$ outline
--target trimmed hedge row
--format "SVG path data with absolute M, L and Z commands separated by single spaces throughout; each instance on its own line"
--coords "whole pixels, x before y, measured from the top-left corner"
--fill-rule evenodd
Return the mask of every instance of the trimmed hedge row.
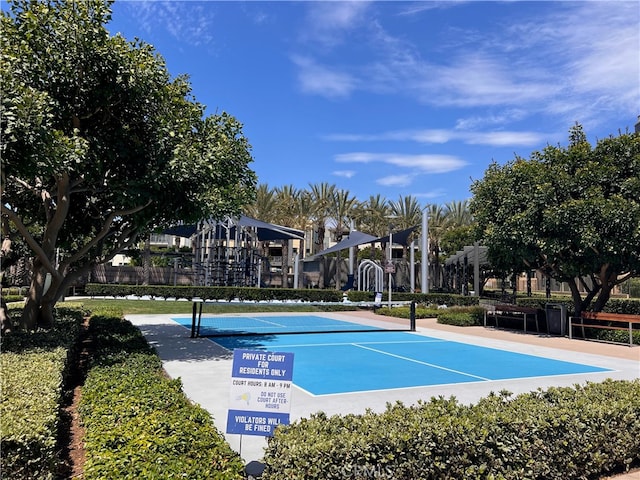
M 574 307 L 573 302 L 570 298 L 566 297 L 554 297 L 549 300 L 534 297 L 528 298 L 518 298 L 517 303 L 518 305 L 537 308 L 544 310 L 547 303 L 563 304 L 567 309 L 568 315 L 573 315 Z M 603 311 L 611 313 L 618 313 L 640 315 L 640 300 L 630 299 L 610 299 L 605 306 Z M 622 343 L 628 343 L 629 339 L 628 332 L 619 330 L 591 329 L 587 329 L 587 337 L 609 342 Z M 640 330 L 633 331 L 633 343 L 640 345 Z
M 561 304 L 565 306 L 570 315 L 574 312 L 574 304 L 572 299 L 567 296 L 554 296 L 549 299 L 538 297 L 518 297 L 516 301 L 518 305 L 536 308 L 544 309 L 548 303 Z M 612 298 L 606 304 L 603 311 L 613 313 L 620 313 L 640 315 L 640 300 L 636 299 L 624 299 Z
M 64 391 L 74 347 L 79 336 L 82 312 L 61 309 L 51 330 L 31 332 L 16 331 L 2 338 L 0 365 L 2 387 L 0 397 L 1 437 L 1 469 L 3 477 L 26 479 L 55 479 L 62 461 L 58 452 L 57 441 L 60 410 L 64 396 Z
M 439 309 L 430 307 L 416 306 L 415 315 L 415 319 L 428 318 L 437 318 L 438 323 L 460 326 L 476 326 L 483 325 L 484 313 L 484 308 L 479 306 L 461 307 L 454 307 L 443 309 Z M 390 309 L 386 307 L 377 308 L 376 313 L 383 315 L 409 319 L 410 317 L 410 307 L 393 307 Z
M 135 285 L 95 284 L 86 284 L 86 294 L 93 296 L 124 297 L 131 296 L 159 298 L 183 298 L 187 299 L 198 298 L 209 300 L 225 300 L 230 301 L 236 299 L 244 301 L 280 301 L 339 302 L 343 300 L 344 291 L 324 289 L 261 288 L 253 287 L 213 287 L 152 285 L 148 286 Z M 467 306 L 478 305 L 478 298 L 456 294 L 436 293 L 425 294 L 419 293 L 393 292 L 393 301 L 409 301 L 413 300 L 421 304 L 433 304 L 453 306 Z M 353 302 L 367 302 L 374 301 L 374 292 L 351 290 L 347 294 L 348 299 Z
M 626 471 L 640 463 L 640 381 L 607 381 L 602 383 L 550 389 L 512 397 L 508 392 L 492 394 L 473 406 L 463 406 L 454 399 L 435 398 L 410 407 L 400 404 L 388 405 L 385 412 L 378 414 L 369 411 L 364 414 L 328 417 L 322 412 L 277 429 L 269 440 L 264 459 L 266 467 L 263 480 L 371 478 L 402 480 L 506 478 L 531 479 L 586 479 Z
M 84 480 L 198 478 L 231 480 L 242 478 L 243 462 L 231 449 L 214 425 L 208 412 L 189 401 L 183 393 L 180 380 L 171 380 L 162 375 L 161 362 L 138 329 L 119 317 L 107 316 L 92 316 L 89 329 L 95 346 L 79 409 L 85 432 L 86 461 L 84 471 Z
M 479 301 L 478 297 L 465 296 L 457 294 L 441 293 L 430 293 L 426 294 L 420 293 L 398 292 L 393 292 L 392 297 L 392 301 L 414 301 L 418 304 L 429 304 L 453 306 L 469 306 L 478 305 Z M 348 297 L 350 301 L 361 302 L 374 301 L 375 293 L 366 291 L 348 291 Z M 385 293 L 382 298 L 387 298 Z
M 335 290 L 274 288 L 240 287 L 226 287 L 172 286 L 152 285 L 148 286 L 136 285 L 86 284 L 86 294 L 93 296 L 105 296 L 122 297 L 131 296 L 159 298 L 182 298 L 186 299 L 199 298 L 207 300 L 222 300 L 231 301 L 235 299 L 243 301 L 282 301 L 286 300 L 320 302 L 338 302 L 343 300 L 343 292 Z
M 453 308 L 439 311 L 437 318 L 437 323 L 459 326 L 480 326 L 484 324 L 485 309 L 482 307 L 469 307 L 465 308 Z

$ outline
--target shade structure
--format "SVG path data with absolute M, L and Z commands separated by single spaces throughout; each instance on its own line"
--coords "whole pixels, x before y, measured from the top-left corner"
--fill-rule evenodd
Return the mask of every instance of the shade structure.
M 234 223 L 241 227 L 256 228 L 257 237 L 259 241 L 283 240 L 294 239 L 304 239 L 304 232 L 293 228 L 272 224 L 258 220 L 243 215 Z M 164 230 L 163 234 L 173 235 L 188 238 L 197 233 L 198 229 L 197 225 L 178 225 Z M 215 234 L 215 239 L 225 239 L 227 234 L 225 229 L 220 225 L 216 223 Z M 229 236 L 235 237 L 235 226 L 233 226 Z
M 258 220 L 243 215 L 237 220 L 237 225 L 244 227 L 253 227 L 257 229 L 257 233 L 259 241 L 297 239 L 304 239 L 304 231 L 288 227 L 272 224 Z
M 391 236 L 394 244 L 403 245 L 408 246 L 408 239 L 410 235 L 414 230 L 418 228 L 418 226 L 414 226 L 407 229 L 396 232 L 393 232 L 389 235 L 382 237 L 376 238 L 373 242 L 389 243 L 389 237 Z
M 466 256 L 468 264 L 475 265 L 475 246 L 464 246 L 463 250 L 458 251 L 454 254 L 449 257 L 445 260 L 445 265 L 454 265 L 460 261 L 464 261 Z M 488 248 L 485 246 L 478 246 L 478 265 L 488 265 Z
M 356 230 L 350 232 L 348 236 L 335 245 L 324 250 L 311 257 L 307 258 L 310 260 L 320 256 L 339 251 L 367 243 L 371 243 L 376 241 L 376 237 Z

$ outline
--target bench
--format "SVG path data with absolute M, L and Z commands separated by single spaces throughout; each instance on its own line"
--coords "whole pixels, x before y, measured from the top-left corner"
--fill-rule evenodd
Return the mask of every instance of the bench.
M 494 306 L 492 310 L 485 312 L 484 319 L 484 326 L 487 327 L 487 317 L 493 316 L 495 320 L 495 326 L 499 328 L 498 319 L 501 318 L 508 318 L 522 320 L 525 334 L 527 331 L 527 321 L 529 316 L 532 316 L 535 321 L 536 332 L 540 333 L 539 324 L 539 309 L 531 307 L 526 307 L 508 304 L 499 304 Z
M 586 340 L 585 329 L 586 328 L 617 330 L 628 330 L 629 334 L 629 345 L 633 346 L 633 325 L 640 325 L 640 315 L 611 313 L 605 312 L 584 312 L 578 317 L 569 317 L 569 338 L 573 338 L 573 327 L 580 327 L 582 332 L 582 338 Z M 627 324 L 623 327 L 621 324 Z

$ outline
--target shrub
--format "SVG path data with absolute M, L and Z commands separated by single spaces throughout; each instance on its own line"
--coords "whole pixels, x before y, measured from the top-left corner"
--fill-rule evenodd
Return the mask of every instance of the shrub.
M 640 464 L 640 419 L 637 414 L 640 404 L 640 381 L 608 381 L 598 384 L 542 390 L 513 398 L 506 392 L 491 395 L 474 406 L 462 406 L 454 399 L 435 398 L 410 407 L 400 404 L 388 405 L 385 412 L 329 417 L 321 413 L 278 428 L 269 440 L 264 459 L 266 468 L 262 478 L 266 480 L 303 478 L 307 479 L 380 478 L 403 480 L 434 478 L 445 479 L 478 478 L 567 479 L 590 478 L 627 470 Z
M 0 402 L 1 434 L 1 470 L 4 478 L 39 479 L 54 479 L 60 462 L 56 444 L 58 432 L 59 414 L 74 346 L 79 336 L 82 315 L 80 311 L 67 309 L 57 312 L 56 320 L 52 329 L 33 332 L 15 331 L 3 337 L 0 356 L 1 386 Z
M 87 457 L 84 474 L 85 480 L 102 479 L 153 479 L 178 478 L 242 479 L 243 461 L 229 446 L 213 424 L 210 415 L 202 408 L 189 402 L 182 390 L 180 380 L 171 380 L 163 376 L 160 360 L 138 329 L 120 318 L 103 315 L 91 318 L 90 331 L 94 340 L 95 348 L 80 404 L 81 419 L 86 428 L 85 443 Z
M 485 311 L 483 307 L 475 306 L 477 307 L 455 307 L 447 309 L 439 310 L 438 311 L 437 319 L 438 323 L 459 326 L 478 326 L 483 325 Z
M 147 296 L 154 298 L 171 298 L 186 299 L 201 298 L 205 300 L 223 300 L 230 301 L 236 299 L 243 301 L 276 301 L 293 300 L 319 302 L 341 302 L 343 292 L 336 290 L 306 289 L 275 288 L 237 287 L 223 287 L 173 286 L 153 285 L 149 286 L 135 285 L 87 284 L 86 291 L 88 295 L 97 296 L 112 296 L 117 297 L 136 296 L 140 297 Z

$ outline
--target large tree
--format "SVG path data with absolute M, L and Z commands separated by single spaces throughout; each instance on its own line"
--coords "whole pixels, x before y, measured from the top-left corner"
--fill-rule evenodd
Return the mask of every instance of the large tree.
M 171 78 L 162 58 L 151 46 L 140 41 L 130 42 L 118 35 L 111 37 L 105 27 L 111 16 L 109 0 L 53 0 L 43 1 L 11 0 L 10 11 L 2 13 L 1 79 L 2 151 L 2 229 L 19 233 L 33 253 L 33 275 L 22 323 L 28 328 L 52 322 L 52 309 L 73 281 L 96 265 L 105 262 L 155 229 L 180 221 L 188 221 L 239 213 L 241 206 L 254 198 L 256 175 L 249 169 L 250 147 L 237 120 L 226 113 L 205 117 L 205 108 L 193 99 L 186 77 Z
M 640 273 L 640 133 L 624 133 L 599 140 L 594 148 L 588 142 L 581 126 L 577 125 L 571 129 L 568 147 L 549 146 L 540 152 L 534 152 L 529 159 L 517 158 L 503 166 L 492 163 L 481 180 L 474 182 L 471 188 L 474 195 L 470 207 L 489 252 L 489 259 L 495 268 L 517 272 L 536 268 L 560 282 L 567 282 L 572 294 L 576 315 L 587 308 L 599 312 L 609 299 L 614 286 Z M 580 284 L 587 295 L 581 295 Z

